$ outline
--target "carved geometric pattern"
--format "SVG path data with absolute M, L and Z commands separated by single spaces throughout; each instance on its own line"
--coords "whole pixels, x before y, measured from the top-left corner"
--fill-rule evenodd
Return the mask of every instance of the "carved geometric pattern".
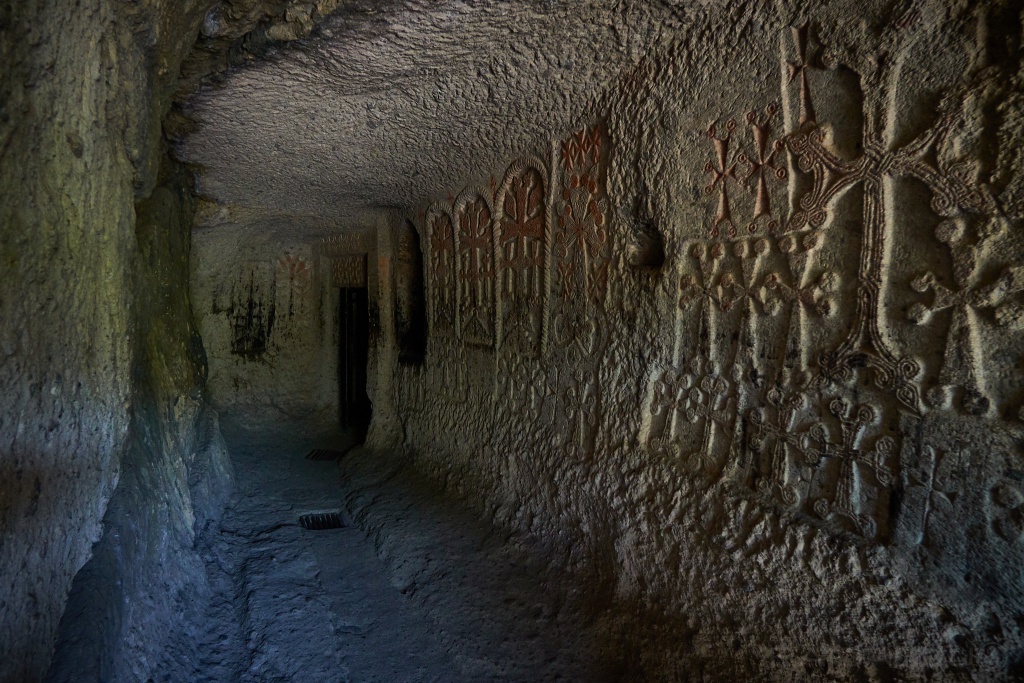
M 495 333 L 495 268 L 492 211 L 487 192 L 467 190 L 455 201 L 455 212 L 458 222 L 456 245 L 458 256 L 457 280 L 458 284 L 458 324 L 462 340 L 470 344 L 485 346 L 493 346 Z
M 524 356 L 537 357 L 540 347 L 545 281 L 547 173 L 542 163 L 532 159 L 518 161 L 509 168 L 498 191 L 496 205 L 501 212 L 495 233 L 498 259 L 497 295 L 501 321 L 501 344 Z
M 332 286 L 337 287 L 347 287 L 358 288 L 367 286 L 367 266 L 365 254 L 359 254 L 335 257 L 332 261 Z

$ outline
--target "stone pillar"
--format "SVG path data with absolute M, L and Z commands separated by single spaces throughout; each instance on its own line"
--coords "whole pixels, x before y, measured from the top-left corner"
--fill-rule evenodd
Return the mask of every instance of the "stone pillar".
M 371 317 L 376 313 L 376 324 L 371 318 L 370 366 L 368 377 L 368 390 L 373 406 L 373 418 L 366 441 L 367 447 L 381 449 L 398 447 L 404 440 L 403 426 L 398 416 L 394 400 L 394 381 L 399 351 L 396 334 L 396 307 L 394 266 L 398 247 L 398 232 L 402 224 L 400 216 L 386 211 L 379 217 L 377 225 L 376 296 L 371 298 Z

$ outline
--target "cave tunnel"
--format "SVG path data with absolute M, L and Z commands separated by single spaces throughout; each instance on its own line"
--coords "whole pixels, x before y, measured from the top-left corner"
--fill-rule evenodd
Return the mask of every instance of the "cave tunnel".
M 0 11 L 0 683 L 71 682 L 1024 681 L 1024 4 L 1018 0 L 243 0 L 7 2 Z

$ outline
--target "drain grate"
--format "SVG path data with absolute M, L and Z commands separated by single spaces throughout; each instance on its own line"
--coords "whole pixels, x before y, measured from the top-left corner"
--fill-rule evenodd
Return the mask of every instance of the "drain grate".
M 299 522 L 302 527 L 307 530 L 323 530 L 344 528 L 345 525 L 341 518 L 340 514 L 335 511 L 330 513 L 314 513 L 303 515 L 299 518 Z
M 340 459 L 344 455 L 346 451 L 323 449 L 313 449 L 306 457 L 307 460 L 320 461 L 335 461 Z

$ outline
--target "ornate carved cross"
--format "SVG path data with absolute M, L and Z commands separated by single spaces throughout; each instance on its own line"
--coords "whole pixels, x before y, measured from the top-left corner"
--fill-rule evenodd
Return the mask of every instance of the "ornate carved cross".
M 730 395 L 729 383 L 722 377 L 705 374 L 700 378 L 700 382 L 689 390 L 686 396 L 684 412 L 689 422 L 701 425 L 701 441 L 697 452 L 698 468 L 703 470 L 707 461 L 713 454 L 715 430 L 726 432 L 735 414 L 735 401 Z
M 753 217 L 747 228 L 750 233 L 756 233 L 758 219 L 765 215 L 772 219 L 768 178 L 780 181 L 787 177 L 787 168 L 779 165 L 777 159 L 785 148 L 785 143 L 780 138 L 769 145 L 772 120 L 779 109 L 776 103 L 767 105 L 763 117 L 754 111 L 748 112 L 746 117 L 752 132 L 754 144 L 754 156 L 743 153 L 737 157 L 737 162 L 749 165 L 749 170 L 742 180 L 748 184 L 754 180 L 755 207 Z M 777 221 L 770 220 L 767 227 L 770 232 L 777 228 Z
M 811 447 L 807 452 L 815 458 L 830 457 L 840 460 L 840 469 L 834 495 L 831 503 L 823 498 L 814 502 L 814 511 L 825 520 L 835 515 L 846 518 L 854 524 L 862 535 L 868 538 L 874 537 L 877 532 L 877 523 L 873 516 L 860 512 L 861 482 L 854 464 L 861 463 L 873 470 L 878 481 L 884 487 L 891 487 L 895 479 L 893 472 L 888 468 L 888 463 L 896 449 L 896 443 L 890 436 L 879 437 L 871 449 L 862 448 L 860 444 L 864 430 L 875 420 L 876 412 L 870 405 L 864 404 L 853 405 L 848 401 L 836 398 L 829 403 L 829 411 L 840 422 L 840 439 L 833 442 L 820 424 L 811 429 L 810 441 L 817 441 L 817 448 Z
M 825 223 L 831 204 L 841 195 L 855 186 L 863 185 L 863 228 L 858 273 L 858 290 L 853 326 L 845 339 L 835 350 L 821 354 L 820 363 L 823 374 L 827 380 L 841 381 L 850 376 L 856 367 L 865 365 L 874 369 L 876 382 L 882 389 L 891 390 L 899 401 L 915 412 L 920 410 L 918 390 L 913 382 L 920 370 L 916 360 L 899 355 L 882 332 L 882 292 L 885 285 L 890 233 L 887 205 L 886 186 L 895 177 L 915 178 L 929 188 L 933 195 L 932 209 L 940 215 L 951 215 L 961 210 L 981 211 L 986 205 L 983 194 L 968 181 L 962 167 L 932 162 L 960 115 L 947 105 L 931 128 L 909 144 L 893 149 L 867 124 L 863 132 L 863 155 L 853 160 L 842 159 L 828 148 L 823 130 L 817 127 L 790 136 L 786 142 L 803 172 L 813 174 L 813 188 L 799 201 L 800 209 L 789 218 L 788 230 L 796 230 L 808 225 L 819 227 Z
M 792 505 L 797 502 L 796 492 L 790 487 L 786 486 L 787 463 L 787 452 L 795 452 L 803 460 L 803 435 L 794 431 L 796 414 L 805 404 L 805 398 L 799 393 L 785 393 L 778 388 L 772 388 L 767 395 L 767 401 L 770 411 L 763 407 L 753 409 L 750 413 L 750 419 L 754 429 L 750 442 L 751 449 L 760 454 L 768 454 L 767 462 L 758 468 L 761 478 L 758 482 L 758 489 L 768 493 L 777 490 L 784 504 Z

